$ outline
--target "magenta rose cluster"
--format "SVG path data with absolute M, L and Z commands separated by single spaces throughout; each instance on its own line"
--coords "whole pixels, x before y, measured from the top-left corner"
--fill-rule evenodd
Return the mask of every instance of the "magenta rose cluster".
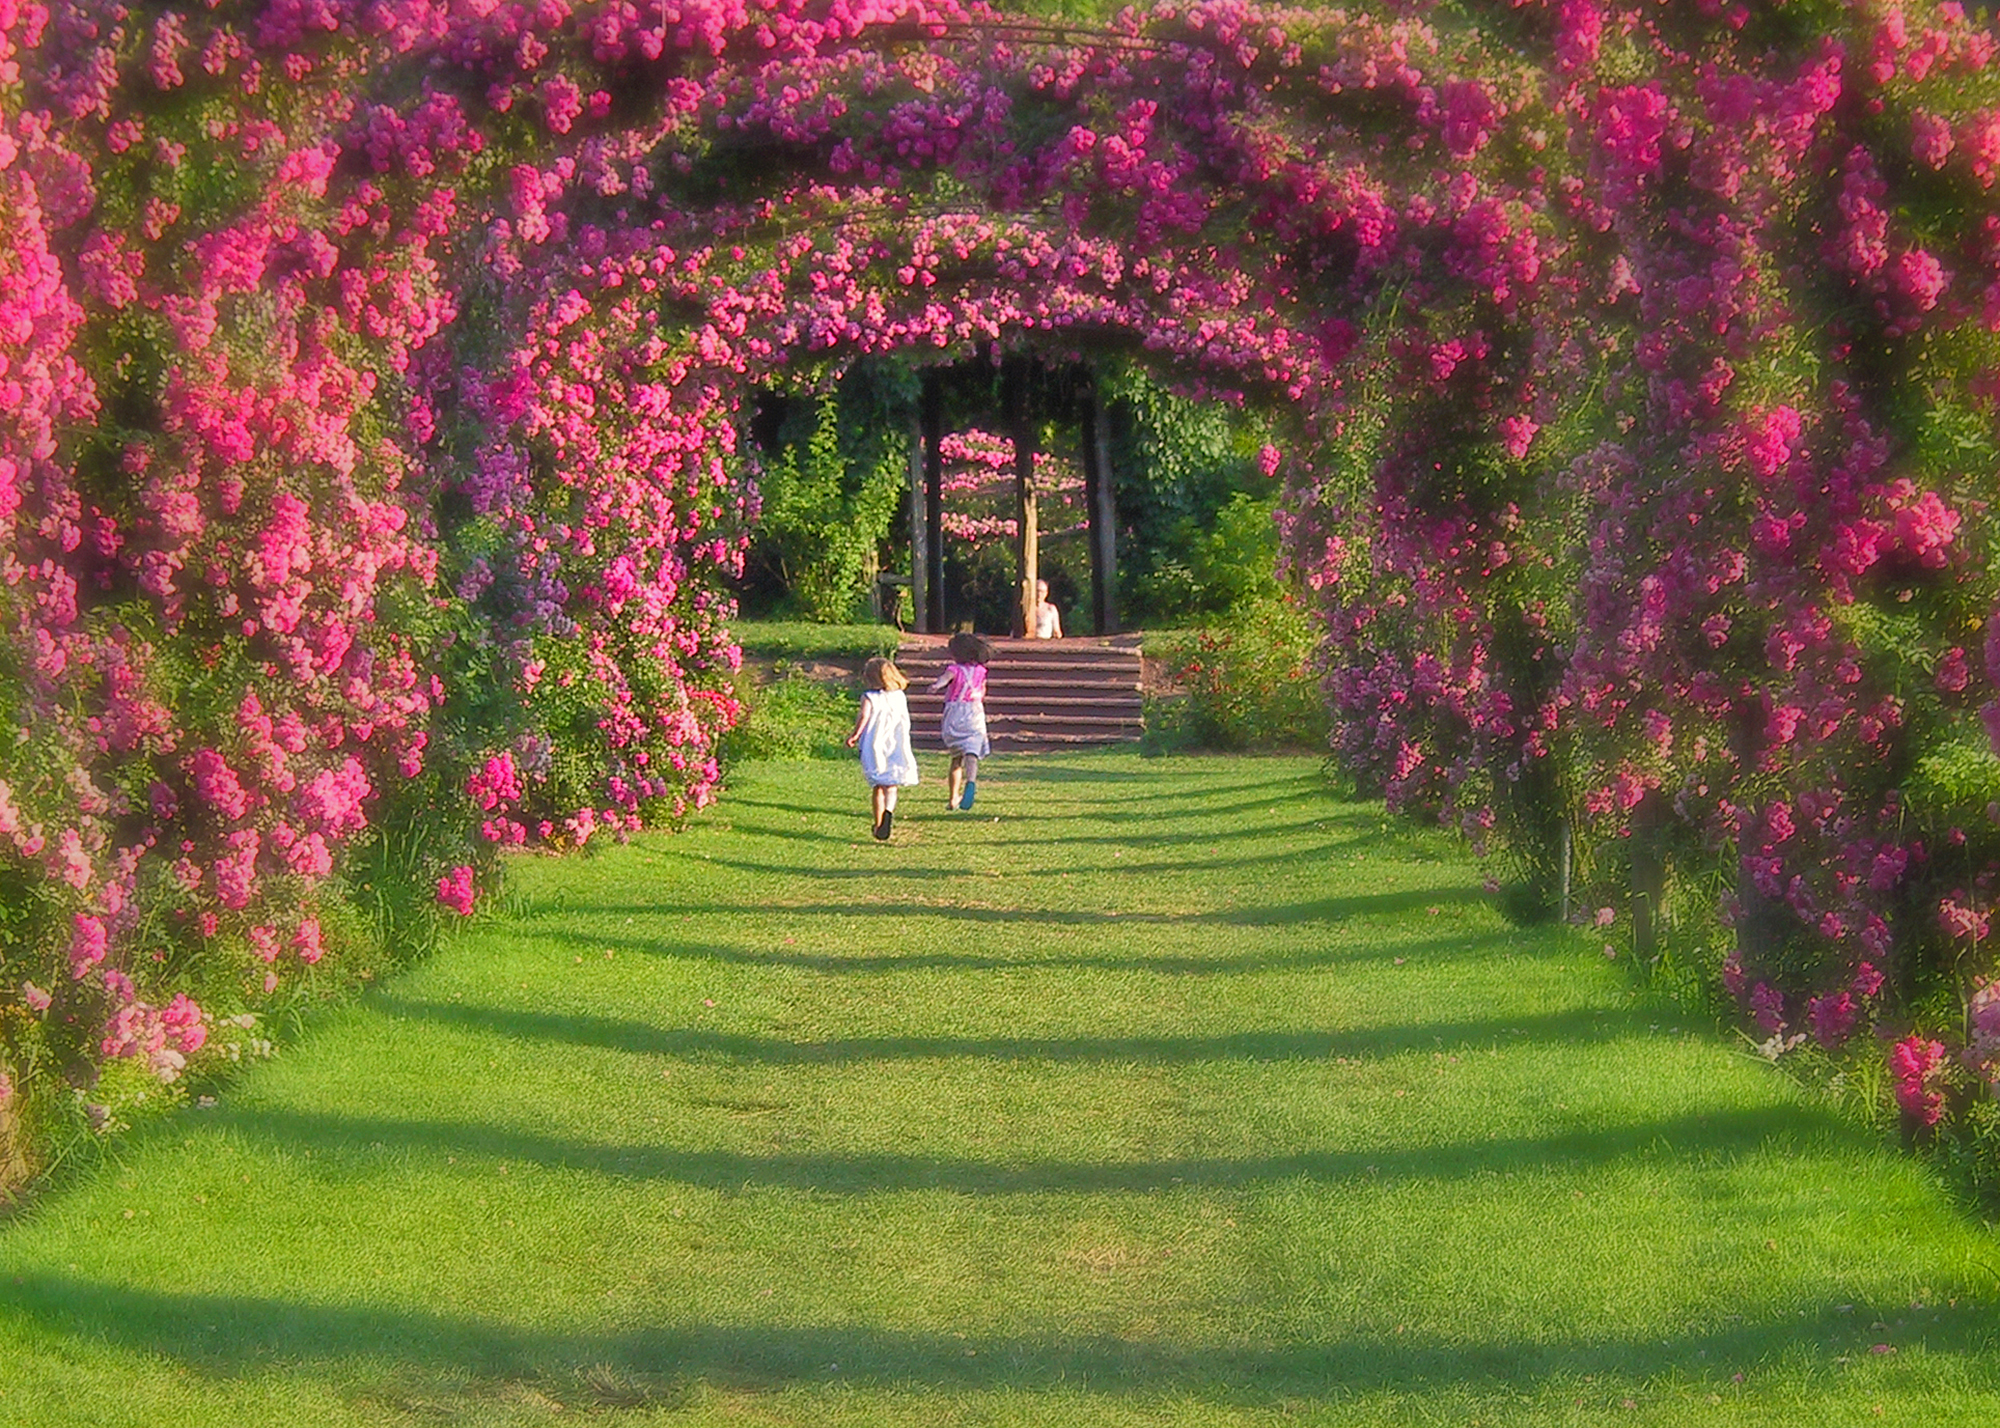
M 353 939 L 393 862 L 432 908 L 469 913 L 495 849 L 575 845 L 677 817 L 716 792 L 715 737 L 736 719 L 726 589 L 759 506 L 738 434 L 758 384 L 810 389 L 862 354 L 920 364 L 1030 348 L 1055 361 L 1140 360 L 1191 394 L 1262 404 L 1289 435 L 1258 459 L 1284 482 L 1285 561 L 1319 610 L 1338 754 L 1398 806 L 1438 816 L 1545 873 L 1567 827 L 1581 896 L 1611 904 L 1640 842 L 1724 896 L 1708 971 L 1778 1046 L 1891 1032 L 1890 1075 L 1907 1114 L 1936 1125 L 1994 1080 L 1987 923 L 2000 863 L 2000 662 L 1991 543 L 2000 342 L 2000 124 L 1993 31 L 1949 3 L 1596 0 L 1264 10 L 1233 0 L 1134 9 L 1101 29 L 1031 21 L 950 0 L 538 0 L 218 0 L 198 6 L 0 2 L 0 888 L 0 1070 L 13 1100 L 88 1082 L 95 1063 L 171 1075 L 214 1050 L 216 1017 L 279 992 Z

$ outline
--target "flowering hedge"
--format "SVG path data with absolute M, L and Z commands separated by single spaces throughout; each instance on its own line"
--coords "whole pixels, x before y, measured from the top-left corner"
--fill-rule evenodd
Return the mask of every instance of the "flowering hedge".
M 1949 5 L 1558 5 L 1519 10 L 1548 64 L 1540 79 L 1437 85 L 1441 142 L 1467 165 L 1429 194 L 1405 196 L 1368 301 L 1422 313 L 1377 336 L 1372 396 L 1331 433 L 1332 477 L 1299 477 L 1294 551 L 1324 599 L 1339 750 L 1399 804 L 1428 809 L 1547 867 L 1565 822 L 1605 885 L 1621 880 L 1634 846 L 1724 890 L 1707 962 L 1773 1057 L 1811 1042 L 1837 1057 L 1883 1057 L 1854 1038 L 1871 1029 L 1886 1039 L 1890 1087 L 1908 1128 L 1927 1133 L 1955 1106 L 1984 1137 L 1988 1172 L 2000 1172 L 1992 1099 L 2000 1080 L 1988 921 L 1999 863 L 2000 622 L 1994 621 L 1995 332 L 2000 330 L 2000 115 L 1994 32 Z
M 535 174 L 503 161 L 534 144 L 506 131 L 501 30 L 428 6 L 223 5 L 195 11 L 0 1 L 0 695 L 0 1140 L 0 1163 L 19 1164 L 13 1142 L 75 1115 L 104 1126 L 199 1063 L 257 1048 L 254 1014 L 345 949 L 364 956 L 382 878 L 398 874 L 452 913 L 472 912 L 483 849 L 535 841 L 569 846 L 676 814 L 712 796 L 715 738 L 734 718 L 726 675 L 736 662 L 707 573 L 737 560 L 746 492 L 726 473 L 730 433 L 713 383 L 677 392 L 663 352 L 641 367 L 616 314 L 576 330 L 575 294 L 539 281 L 492 230 L 491 200 Z M 511 42 L 534 49 L 536 24 L 521 16 Z
M 0 713 L 0 1107 L 118 1106 L 245 1039 L 223 1032 L 355 938 L 364 884 L 393 867 L 455 913 L 475 905 L 483 848 L 585 840 L 672 817 L 712 796 L 733 651 L 718 590 L 758 509 L 734 436 L 752 385 L 865 354 L 1033 346 L 1055 361 L 1133 353 L 1191 391 L 1267 404 L 1284 420 L 1287 558 L 1319 602 L 1339 752 L 1388 794 L 1537 858 L 1566 820 L 1607 877 L 1633 830 L 1725 878 L 1742 954 L 1714 968 L 1779 1045 L 1894 1029 L 1891 1077 L 1913 1126 L 1933 1124 L 1999 1075 L 1987 945 L 2000 794 L 2000 656 L 1990 538 L 2000 280 L 2000 84 L 1992 33 L 1947 4 L 1562 0 L 1262 12 L 1227 0 L 1133 12 L 1094 32 L 919 0 L 451 3 L 447 0 L 224 0 L 185 11 L 102 0 L 0 1 Z

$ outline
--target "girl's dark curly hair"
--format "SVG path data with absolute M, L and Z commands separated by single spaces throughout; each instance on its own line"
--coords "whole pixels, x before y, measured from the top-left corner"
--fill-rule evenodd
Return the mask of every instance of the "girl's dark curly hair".
M 985 665 L 990 663 L 992 654 L 990 645 L 981 637 L 970 632 L 960 632 L 953 635 L 948 642 L 948 649 L 955 662 L 968 665 Z

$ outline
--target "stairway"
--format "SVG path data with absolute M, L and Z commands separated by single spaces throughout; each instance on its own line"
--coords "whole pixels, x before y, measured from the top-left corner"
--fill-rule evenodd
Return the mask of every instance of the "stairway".
M 992 651 L 985 702 L 989 735 L 995 752 L 1023 753 L 1137 742 L 1143 733 L 1139 635 L 1055 640 L 987 638 Z M 950 662 L 945 636 L 907 634 L 894 659 L 910 681 L 908 695 L 917 749 L 938 749 L 943 696 L 926 688 Z

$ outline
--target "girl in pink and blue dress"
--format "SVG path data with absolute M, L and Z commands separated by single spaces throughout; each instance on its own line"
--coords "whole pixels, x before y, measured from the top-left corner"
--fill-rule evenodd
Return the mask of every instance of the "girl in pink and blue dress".
M 849 747 L 859 747 L 863 773 L 870 785 L 874 838 L 885 841 L 890 838 L 899 787 L 918 784 L 919 775 L 911 740 L 911 722 L 905 691 L 908 680 L 889 659 L 878 657 L 870 659 L 863 668 L 864 691 L 856 726 L 846 742 Z
M 983 703 L 991 648 L 977 635 L 964 631 L 951 637 L 948 646 L 952 661 L 929 688 L 947 691 L 940 728 L 943 744 L 951 753 L 947 797 L 947 809 L 970 809 L 974 802 L 979 761 L 991 754 Z

